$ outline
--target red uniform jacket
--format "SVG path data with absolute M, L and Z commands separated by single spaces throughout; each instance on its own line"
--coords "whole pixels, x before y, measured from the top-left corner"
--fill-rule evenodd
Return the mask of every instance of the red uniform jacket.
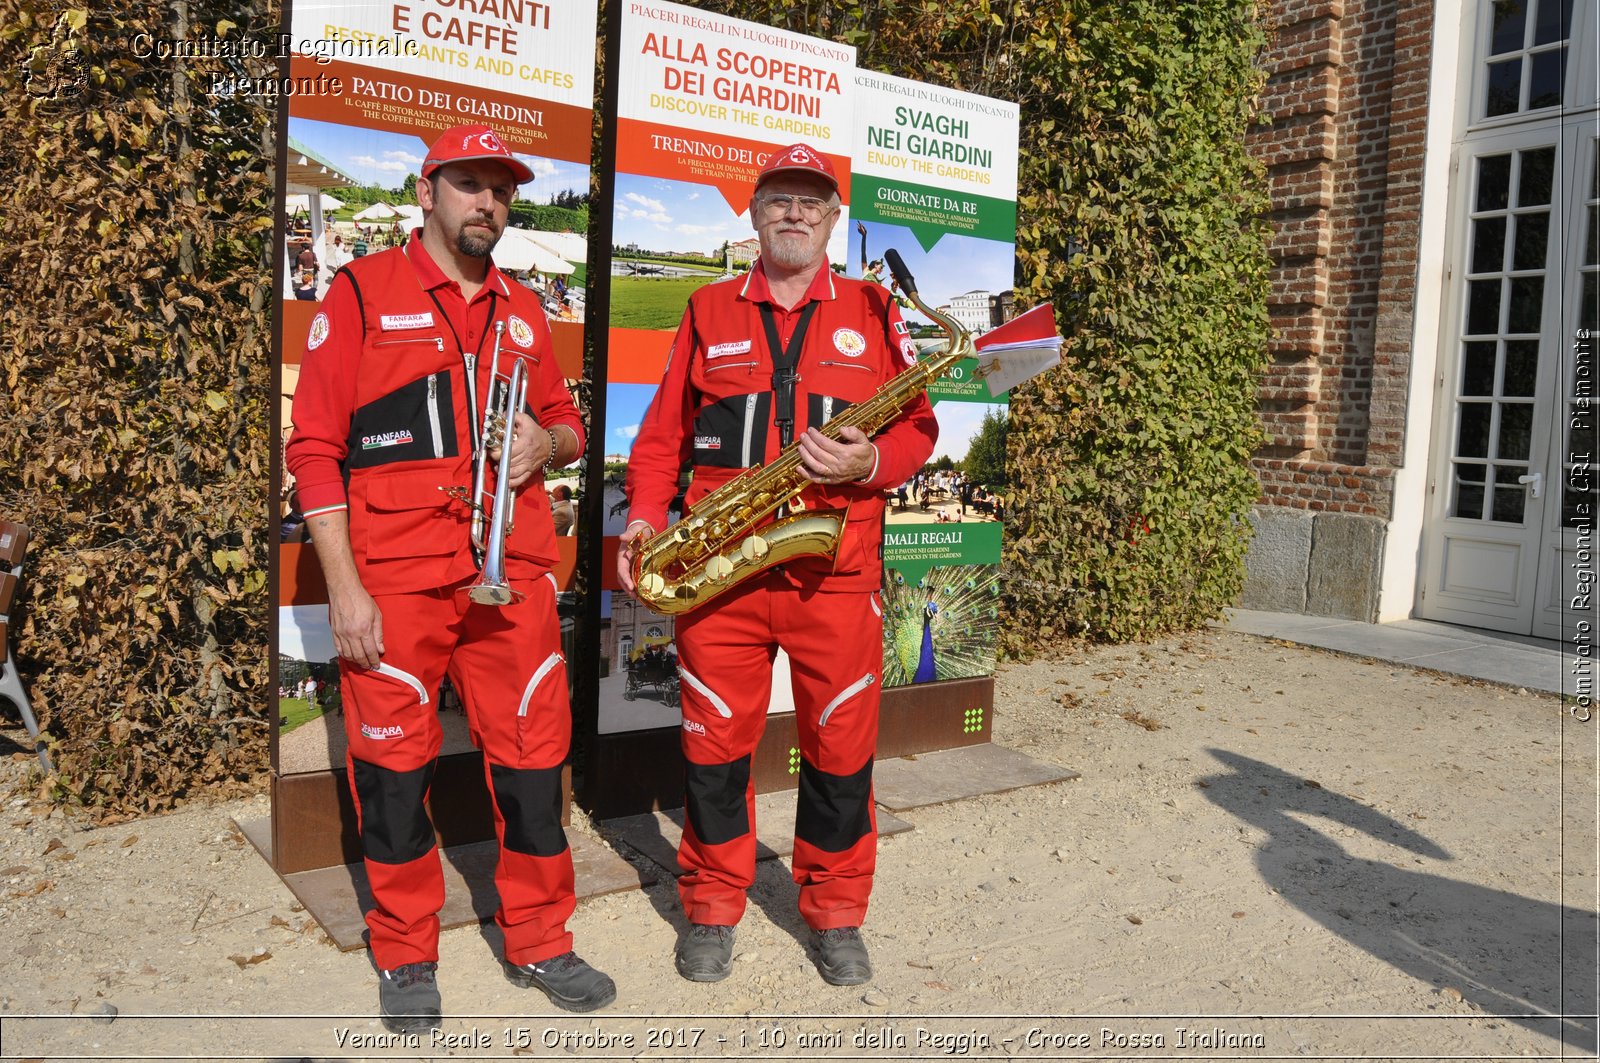
M 631 518 L 662 531 L 683 465 L 693 465 L 686 507 L 752 465 L 770 463 L 782 450 L 773 420 L 773 360 L 759 307 L 772 301 L 760 261 L 747 276 L 709 285 L 694 292 L 675 338 L 664 379 L 648 410 L 630 454 L 627 484 Z M 794 438 L 873 394 L 878 387 L 915 361 L 915 350 L 897 306 L 882 286 L 842 277 L 820 271 L 801 303 L 791 312 L 774 305 L 781 341 L 786 344 L 806 303 L 817 302 L 797 364 Z M 927 461 L 937 437 L 937 422 L 924 395 L 872 440 L 879 454 L 875 470 L 859 485 L 809 486 L 802 496 L 808 508 L 850 508 L 837 563 L 807 557 L 783 566 L 786 577 L 796 587 L 835 591 L 875 590 L 881 582 L 881 544 L 885 490 L 902 483 Z
M 499 369 L 507 377 L 517 357 L 528 361 L 527 409 L 544 429 L 566 424 L 583 444 L 582 423 L 554 359 L 547 323 L 537 297 L 491 266 L 485 288 L 463 310 L 458 287 L 444 276 L 415 237 L 403 247 L 353 260 L 335 279 L 310 328 L 293 405 L 294 432 L 285 451 L 301 508 L 307 516 L 348 507 L 351 545 L 368 593 L 394 593 L 452 585 L 477 571 L 470 544 L 470 508 L 449 489 L 472 489 L 472 444 L 487 400 L 496 322 L 504 323 Z M 547 494 L 537 475 L 518 493 L 506 549 L 508 578 L 535 577 L 552 568 L 558 557 Z M 494 465 L 490 466 L 485 485 L 492 492 Z M 475 379 L 475 398 L 468 384 L 468 368 Z

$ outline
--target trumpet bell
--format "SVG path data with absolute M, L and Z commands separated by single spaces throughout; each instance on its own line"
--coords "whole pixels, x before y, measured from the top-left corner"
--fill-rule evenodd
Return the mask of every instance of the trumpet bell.
M 506 584 L 478 583 L 469 588 L 469 598 L 473 603 L 500 607 L 511 604 L 516 598 L 515 592 Z

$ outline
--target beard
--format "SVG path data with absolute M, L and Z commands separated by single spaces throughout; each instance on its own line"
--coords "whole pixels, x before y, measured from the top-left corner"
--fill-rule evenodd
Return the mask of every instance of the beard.
M 818 244 L 816 229 L 812 229 L 805 239 L 798 239 L 785 235 L 774 234 L 773 238 L 766 242 L 771 246 L 764 246 L 762 250 L 764 255 L 770 258 L 776 264 L 787 269 L 802 269 L 813 264 L 818 257 L 822 249 Z
M 487 258 L 499 240 L 499 232 L 494 230 L 493 222 L 485 220 L 483 224 L 489 225 L 491 232 L 486 233 L 478 229 L 469 229 L 465 223 L 458 232 L 456 239 L 456 247 L 464 255 L 475 258 Z

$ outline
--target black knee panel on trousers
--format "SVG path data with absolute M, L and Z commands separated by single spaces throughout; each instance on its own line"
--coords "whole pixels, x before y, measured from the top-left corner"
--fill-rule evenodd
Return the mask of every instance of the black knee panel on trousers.
M 562 768 L 518 769 L 490 764 L 494 800 L 504 821 L 504 845 L 508 851 L 541 857 L 555 856 L 567 850 L 568 842 L 560 824 Z
M 368 859 L 385 864 L 405 864 L 424 856 L 435 847 L 435 833 L 425 805 L 425 798 L 432 781 L 435 765 L 431 763 L 413 771 L 399 772 L 352 757 L 356 790 L 361 806 L 361 835 L 364 854 Z
M 858 771 L 849 775 L 836 775 L 823 771 L 802 758 L 795 836 L 822 851 L 840 852 L 850 848 L 871 831 L 869 808 L 873 764 L 871 759 Z
M 747 834 L 750 828 L 746 797 L 752 760 L 748 755 L 733 762 L 716 765 L 701 765 L 690 762 L 686 766 L 686 812 L 696 837 L 707 845 L 723 844 Z

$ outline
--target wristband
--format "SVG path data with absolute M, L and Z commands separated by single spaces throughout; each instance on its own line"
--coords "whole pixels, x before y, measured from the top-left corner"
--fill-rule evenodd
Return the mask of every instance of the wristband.
M 558 438 L 554 429 L 547 429 L 548 434 L 551 446 L 548 456 L 543 468 L 545 473 L 549 473 L 555 465 L 557 451 L 559 446 Z

